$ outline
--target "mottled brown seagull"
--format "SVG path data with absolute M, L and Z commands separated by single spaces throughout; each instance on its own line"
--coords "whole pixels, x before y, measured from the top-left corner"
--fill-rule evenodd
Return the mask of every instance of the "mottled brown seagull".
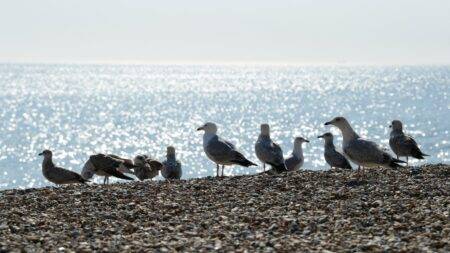
M 392 130 L 390 134 L 389 144 L 392 150 L 397 156 L 397 158 L 404 156 L 408 166 L 408 161 L 409 155 L 417 159 L 425 159 L 425 156 L 429 156 L 423 153 L 418 146 L 416 142 L 411 136 L 407 135 L 403 132 L 403 125 L 401 121 L 397 120 L 393 120 L 390 126 Z
M 112 176 L 123 179 L 128 180 L 133 180 L 133 178 L 126 176 L 123 172 L 129 172 L 129 170 L 136 167 L 131 160 L 127 159 L 120 158 L 119 156 L 113 155 L 101 154 L 91 155 L 88 160 L 85 164 L 83 168 L 82 173 L 83 178 L 87 179 L 91 178 L 95 174 L 100 176 L 104 176 L 104 184 L 109 183 L 109 177 Z
M 146 155 L 137 155 L 134 159 L 134 163 L 137 167 L 134 168 L 134 174 L 138 179 L 142 181 L 146 179 L 151 179 L 159 175 L 159 171 L 162 169 L 163 165 L 158 161 L 153 159 Z
M 63 184 L 79 183 L 83 183 L 88 182 L 81 175 L 75 172 L 59 167 L 55 166 L 52 160 L 52 151 L 48 150 L 44 150 L 43 152 L 38 155 L 45 157 L 42 163 L 42 171 L 45 178 L 49 181 L 58 185 Z

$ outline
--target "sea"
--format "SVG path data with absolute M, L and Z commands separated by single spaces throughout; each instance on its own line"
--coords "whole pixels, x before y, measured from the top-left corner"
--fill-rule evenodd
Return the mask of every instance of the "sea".
M 272 139 L 280 144 L 286 156 L 292 151 L 294 138 L 299 135 L 311 141 L 303 146 L 305 161 L 304 170 L 329 170 L 323 158 L 323 141 L 316 137 L 330 130 L 335 136 L 335 144 L 340 149 L 342 140 L 338 129 L 323 125 L 337 115 L 346 117 L 358 133 L 388 149 L 389 123 L 396 118 L 404 123 L 405 131 L 416 139 L 424 153 L 431 155 L 424 161 L 410 160 L 413 166 L 429 163 L 450 163 L 450 65 L 404 66 L 306 65 L 165 65 L 73 64 L 2 63 L 0 67 L 0 189 L 41 187 L 51 185 L 43 176 L 41 169 L 42 157 L 37 155 L 46 148 L 53 151 L 55 165 L 79 172 L 90 155 L 97 153 L 110 153 L 130 158 L 138 154 L 147 154 L 159 160 L 164 160 L 167 145 L 174 146 L 182 166 L 184 179 L 215 176 L 215 165 L 203 154 L 202 133 L 195 130 L 206 122 L 215 122 L 218 126 L 218 135 L 234 143 L 248 159 L 260 164 L 254 153 L 254 144 L 258 136 L 261 123 L 270 123 Z M 248 167 L 230 166 L 225 168 L 225 175 L 255 174 L 263 170 L 261 166 Z M 95 178 L 93 182 L 101 182 L 102 178 Z

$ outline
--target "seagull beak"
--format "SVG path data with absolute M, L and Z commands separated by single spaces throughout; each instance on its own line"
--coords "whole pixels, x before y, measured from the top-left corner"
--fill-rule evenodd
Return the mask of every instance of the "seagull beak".
M 37 154 L 40 156 L 41 156 L 44 154 L 42 153 Z
M 311 142 L 309 140 L 305 139 L 304 141 L 308 143 Z
M 323 125 L 330 125 L 331 123 L 332 122 L 327 122 Z
M 321 135 L 316 138 L 323 138 L 323 135 Z
M 203 127 L 199 127 L 198 129 L 197 127 L 197 131 L 204 130 L 204 128 Z

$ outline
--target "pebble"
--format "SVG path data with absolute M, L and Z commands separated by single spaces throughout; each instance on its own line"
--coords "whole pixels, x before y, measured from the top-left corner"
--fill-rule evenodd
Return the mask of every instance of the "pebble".
M 0 251 L 61 252 L 89 252 L 94 251 L 117 252 L 177 252 L 181 251 L 196 252 L 218 251 L 223 252 L 291 252 L 295 251 L 316 252 L 364 252 L 450 252 L 450 225 L 449 221 L 450 187 L 450 166 L 441 164 L 420 166 L 420 177 L 407 168 L 395 170 L 364 169 L 359 176 L 354 171 L 300 171 L 277 175 L 266 174 L 220 178 L 206 178 L 168 182 L 150 181 L 104 185 L 73 185 L 51 188 L 0 191 Z

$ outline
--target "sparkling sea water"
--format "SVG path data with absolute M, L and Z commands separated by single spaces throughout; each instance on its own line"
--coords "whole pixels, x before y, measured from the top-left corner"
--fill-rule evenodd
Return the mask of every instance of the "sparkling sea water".
M 0 64 L 0 189 L 36 187 L 50 185 L 41 174 L 42 158 L 36 155 L 44 149 L 54 150 L 54 161 L 57 165 L 79 172 L 89 155 L 99 152 L 112 153 L 126 157 L 132 157 L 137 154 L 148 154 L 160 160 L 164 160 L 166 146 L 174 145 L 183 168 L 183 179 L 215 175 L 215 166 L 203 153 L 201 132 L 195 130 L 206 121 L 214 122 L 219 126 L 218 134 L 234 143 L 250 160 L 259 163 L 254 153 L 254 144 L 259 133 L 259 125 L 266 122 L 271 125 L 272 138 L 281 145 L 286 156 L 292 151 L 294 136 L 303 136 L 312 142 L 304 145 L 305 169 L 328 169 L 323 158 L 323 143 L 317 136 L 327 131 L 339 135 L 335 140 L 337 148 L 341 146 L 341 138 L 337 129 L 322 124 L 336 116 L 346 116 L 359 134 L 388 147 L 390 121 L 397 118 L 404 122 L 407 133 L 415 137 L 424 152 L 430 155 L 425 161 L 412 160 L 414 165 L 426 163 L 448 163 L 450 159 L 450 66 L 275 66 L 213 65 L 133 65 L 19 64 Z M 252 174 L 261 171 L 262 167 L 249 167 L 230 166 L 226 168 L 225 175 Z

